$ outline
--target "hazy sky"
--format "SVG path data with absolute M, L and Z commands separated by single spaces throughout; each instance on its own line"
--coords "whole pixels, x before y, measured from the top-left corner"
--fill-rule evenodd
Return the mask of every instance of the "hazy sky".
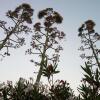
M 60 13 L 63 17 L 64 18 L 63 23 L 64 24 L 60 25 L 60 30 L 63 30 L 66 34 L 66 38 L 64 41 L 64 45 L 63 43 L 64 50 L 61 54 L 59 66 L 59 70 L 62 71 L 56 76 L 56 79 L 64 79 L 68 81 L 73 89 L 76 91 L 76 90 L 80 83 L 80 81 L 82 77 L 82 69 L 81 71 L 80 64 L 81 66 L 83 62 L 79 56 L 80 52 L 79 53 L 78 49 L 80 45 L 80 40 L 77 35 L 78 34 L 77 30 L 80 25 L 85 21 L 89 19 L 91 19 L 95 21 L 97 26 L 95 27 L 96 29 L 96 31 L 100 32 L 99 25 L 100 27 L 100 0 L 0 0 L 0 19 L 8 21 L 7 18 L 4 17 L 6 12 L 11 9 L 12 10 L 16 8 L 19 4 L 25 3 L 25 2 L 30 4 L 35 11 L 34 13 L 33 20 L 34 24 L 36 21 L 36 15 L 38 11 L 48 7 L 52 7 L 52 8 Z M 25 56 L 25 49 L 29 47 L 22 47 L 22 48 L 15 50 L 10 51 L 12 52 L 10 57 L 6 57 L 1 63 L 0 61 L 0 81 L 4 81 L 8 80 L 17 81 L 19 77 L 29 78 L 30 77 L 35 77 L 33 72 L 35 71 L 34 65 L 28 60 L 30 60 L 30 56 Z M 3 33 L 0 33 L 0 38 L 2 34 Z

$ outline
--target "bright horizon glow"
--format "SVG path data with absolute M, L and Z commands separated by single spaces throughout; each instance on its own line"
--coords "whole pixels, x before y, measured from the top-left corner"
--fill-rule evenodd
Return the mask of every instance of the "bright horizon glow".
M 64 31 L 66 34 L 66 38 L 64 42 L 63 41 L 63 46 L 64 50 L 61 53 L 60 61 L 59 66 L 60 73 L 54 77 L 56 78 L 54 79 L 63 79 L 68 81 L 66 82 L 69 82 L 71 87 L 75 92 L 77 95 L 77 87 L 78 87 L 83 76 L 82 74 L 82 70 L 80 66 L 84 64 L 84 61 L 79 57 L 80 53 L 78 50 L 81 44 L 80 45 L 80 40 L 77 35 L 78 34 L 77 30 L 80 25 L 85 21 L 89 19 L 92 19 L 96 24 L 96 28 L 95 26 L 96 31 L 100 33 L 100 28 L 99 30 L 100 23 L 100 19 L 99 21 L 100 16 L 100 12 L 99 14 L 100 8 L 100 1 L 98 0 L 75 0 L 2 0 L 0 3 L 0 20 L 10 21 L 5 16 L 5 12 L 9 11 L 7 10 L 12 10 L 16 8 L 19 5 L 23 3 L 29 3 L 35 11 L 34 10 L 33 21 L 33 25 L 37 20 L 38 22 L 37 15 L 38 11 L 49 7 L 54 9 L 54 10 L 58 12 L 62 15 L 64 19 L 62 24 L 60 25 L 58 25 L 60 30 Z M 15 82 L 21 77 L 28 79 L 30 77 L 36 78 L 34 77 L 37 76 L 33 73 L 36 69 L 33 64 L 29 61 L 31 57 L 29 55 L 25 55 L 25 49 L 30 47 L 26 45 L 26 46 L 20 48 L 15 50 L 11 50 L 11 55 L 10 57 L 6 57 L 1 63 L 0 61 L 0 81 L 2 82 L 8 80 L 14 81 Z M 30 40 L 30 36 L 26 37 Z M 1 38 L 2 32 L 2 31 L 1 31 L 0 36 Z

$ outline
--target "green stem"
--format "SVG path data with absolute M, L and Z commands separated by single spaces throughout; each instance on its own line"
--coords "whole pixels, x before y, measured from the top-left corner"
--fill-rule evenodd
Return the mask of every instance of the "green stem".
M 90 35 L 89 34 L 90 46 L 91 48 L 93 53 L 98 66 L 100 69 L 100 64 L 97 56 L 93 47 L 93 43 L 92 43 Z
M 43 67 L 44 60 L 46 55 L 44 54 L 46 54 L 46 50 L 48 39 L 48 34 L 47 32 L 45 43 L 43 50 L 41 62 L 40 64 L 40 68 L 37 76 L 35 84 L 38 86 L 39 83 L 42 75 Z

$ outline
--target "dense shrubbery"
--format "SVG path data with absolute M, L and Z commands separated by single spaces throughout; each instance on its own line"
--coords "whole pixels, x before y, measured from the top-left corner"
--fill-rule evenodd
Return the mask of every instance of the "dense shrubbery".
M 44 86 L 41 82 L 40 84 L 39 82 L 38 89 L 35 85 L 32 78 L 31 78 L 28 80 L 26 80 L 22 78 L 20 78 L 18 82 L 14 85 L 13 85 L 11 81 L 7 81 L 7 83 L 1 83 L 0 86 L 0 100 L 75 100 L 75 96 L 74 96 L 73 92 L 69 86 L 69 85 L 70 84 L 65 81 L 61 80 L 57 80 L 52 86 L 48 85 L 45 84 Z

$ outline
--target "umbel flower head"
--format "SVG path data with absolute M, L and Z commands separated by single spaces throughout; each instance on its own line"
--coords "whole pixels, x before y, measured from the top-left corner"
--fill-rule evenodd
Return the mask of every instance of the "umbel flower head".
M 30 24 L 32 23 L 32 18 L 31 18 L 33 15 L 33 11 L 34 11 L 29 4 L 23 3 L 23 4 L 19 6 L 13 11 L 9 10 L 7 13 L 7 16 L 10 18 L 18 19 L 23 21 L 24 22 L 25 21 Z
M 95 24 L 92 20 L 88 20 L 84 23 L 86 24 L 86 28 L 89 32 L 93 31 Z
M 84 35 L 82 34 L 84 30 L 86 30 L 90 33 L 94 33 L 94 30 L 95 22 L 91 20 L 86 20 L 88 21 L 84 21 L 86 22 L 80 26 L 82 27 L 79 27 L 78 32 L 80 33 L 77 35 L 82 37 Z
M 45 23 L 44 23 L 46 27 L 47 25 L 47 27 L 52 25 L 53 23 L 57 23 L 58 24 L 62 23 L 63 18 L 58 12 L 54 11 L 53 12 L 53 8 L 47 8 L 43 10 L 41 10 L 38 14 L 38 18 L 41 19 L 44 17 L 45 19 Z

